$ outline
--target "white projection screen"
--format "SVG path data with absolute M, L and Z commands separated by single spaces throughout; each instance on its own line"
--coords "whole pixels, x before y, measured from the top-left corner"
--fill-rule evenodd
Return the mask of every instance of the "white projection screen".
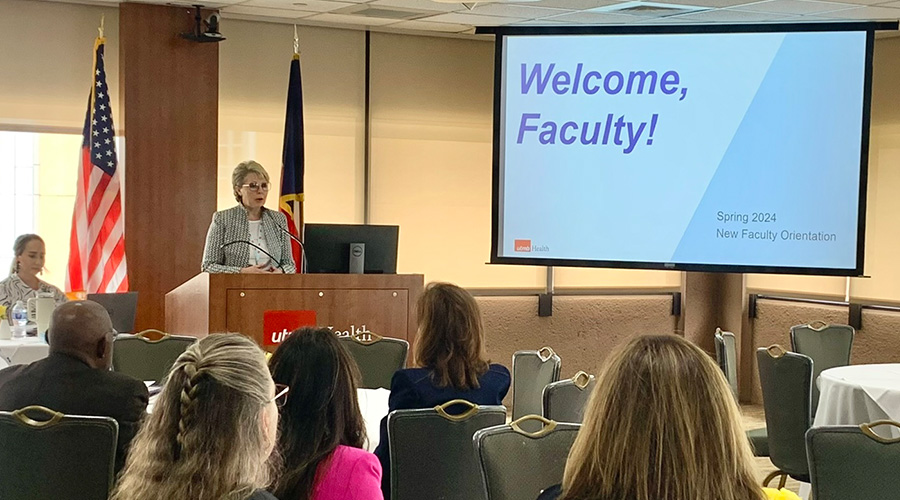
M 897 23 L 807 23 L 793 24 L 560 28 L 504 27 L 479 30 L 496 34 L 493 184 L 492 263 L 858 276 L 862 275 L 872 62 L 875 30 L 897 28 Z

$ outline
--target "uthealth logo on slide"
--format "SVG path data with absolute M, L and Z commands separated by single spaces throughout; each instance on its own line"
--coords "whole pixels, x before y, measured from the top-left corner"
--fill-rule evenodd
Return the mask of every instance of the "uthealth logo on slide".
M 531 239 L 514 239 L 514 250 L 517 252 L 549 252 L 549 247 L 545 245 L 533 245 Z

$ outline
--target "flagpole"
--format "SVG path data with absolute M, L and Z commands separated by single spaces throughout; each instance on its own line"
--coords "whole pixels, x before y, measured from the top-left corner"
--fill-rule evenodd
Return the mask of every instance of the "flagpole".
M 293 26 L 294 30 L 293 47 L 294 52 L 293 57 L 295 59 L 299 59 L 299 39 L 298 35 L 297 26 L 295 23 Z

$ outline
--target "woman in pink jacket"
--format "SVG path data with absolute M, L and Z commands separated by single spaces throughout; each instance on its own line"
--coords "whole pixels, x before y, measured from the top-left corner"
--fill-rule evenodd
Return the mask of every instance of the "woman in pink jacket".
M 381 483 L 382 470 L 377 457 L 362 448 L 366 437 L 364 422 L 357 401 L 357 369 L 354 361 L 332 332 L 326 329 L 305 328 L 296 331 L 278 348 L 269 363 L 273 381 L 291 387 L 285 404 L 280 408 L 279 446 L 283 459 L 284 471 L 271 490 L 280 500 L 382 500 Z

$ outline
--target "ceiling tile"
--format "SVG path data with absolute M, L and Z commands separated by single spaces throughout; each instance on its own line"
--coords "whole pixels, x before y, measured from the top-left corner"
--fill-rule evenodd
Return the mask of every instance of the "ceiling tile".
M 747 11 L 772 13 L 775 14 L 789 14 L 804 15 L 835 11 L 857 7 L 857 5 L 842 3 L 815 1 L 795 0 L 772 0 L 750 4 L 742 5 L 737 9 Z
M 390 28 L 419 31 L 431 31 L 447 33 L 458 33 L 470 30 L 472 26 L 460 24 L 442 23 L 413 20 L 411 21 L 402 21 L 398 23 L 389 25 Z
M 451 12 L 461 10 L 465 10 L 465 7 L 458 3 L 444 3 L 434 2 L 427 0 L 376 0 L 369 3 L 370 6 L 402 8 L 413 9 L 425 9 L 440 12 Z
M 782 14 L 773 14 L 761 12 L 752 12 L 733 9 L 716 9 L 702 12 L 673 16 L 671 18 L 685 21 L 700 20 L 726 23 L 739 22 L 766 22 L 780 20 L 789 20 L 797 16 Z
M 277 8 L 287 10 L 291 10 L 309 12 L 328 12 L 355 4 L 347 2 L 335 1 L 311 0 L 249 0 L 240 4 L 241 7 L 254 7 Z
M 305 20 L 320 22 L 338 24 L 345 24 L 357 26 L 381 26 L 396 23 L 398 19 L 391 19 L 360 16 L 345 14 L 340 14 L 325 13 L 321 14 L 316 14 L 310 17 Z
M 446 13 L 422 19 L 431 22 L 438 22 L 469 25 L 472 26 L 495 26 L 509 24 L 527 19 L 511 17 L 479 15 L 470 13 Z
M 880 4 L 879 5 L 879 6 L 896 8 L 900 8 L 900 1 L 896 1 L 892 2 Z
M 861 20 L 895 20 L 900 19 L 900 9 L 881 6 L 876 7 L 862 7 L 834 12 L 817 14 L 819 16 L 834 19 Z
M 554 8 L 567 9 L 576 11 L 581 10 L 586 10 L 598 7 L 616 4 L 621 2 L 613 0 L 542 0 L 533 3 L 529 3 L 529 6 L 534 6 Z
M 699 7 L 716 8 L 734 7 L 740 5 L 747 4 L 749 0 L 657 0 L 664 3 L 679 5 L 686 5 Z
M 529 5 L 506 4 L 496 3 L 486 3 L 484 4 L 478 4 L 471 12 L 475 14 L 523 18 L 524 19 L 535 19 L 548 17 L 567 13 L 568 10 L 554 8 L 536 7 Z
M 313 13 L 290 9 L 282 9 L 261 7 L 238 5 L 223 7 L 220 11 L 228 17 L 232 14 L 249 15 L 263 18 L 296 19 L 307 17 Z
M 633 22 L 637 17 L 624 14 L 603 13 L 595 12 L 575 12 L 547 18 L 548 20 L 561 21 L 569 23 L 586 24 L 619 24 Z

